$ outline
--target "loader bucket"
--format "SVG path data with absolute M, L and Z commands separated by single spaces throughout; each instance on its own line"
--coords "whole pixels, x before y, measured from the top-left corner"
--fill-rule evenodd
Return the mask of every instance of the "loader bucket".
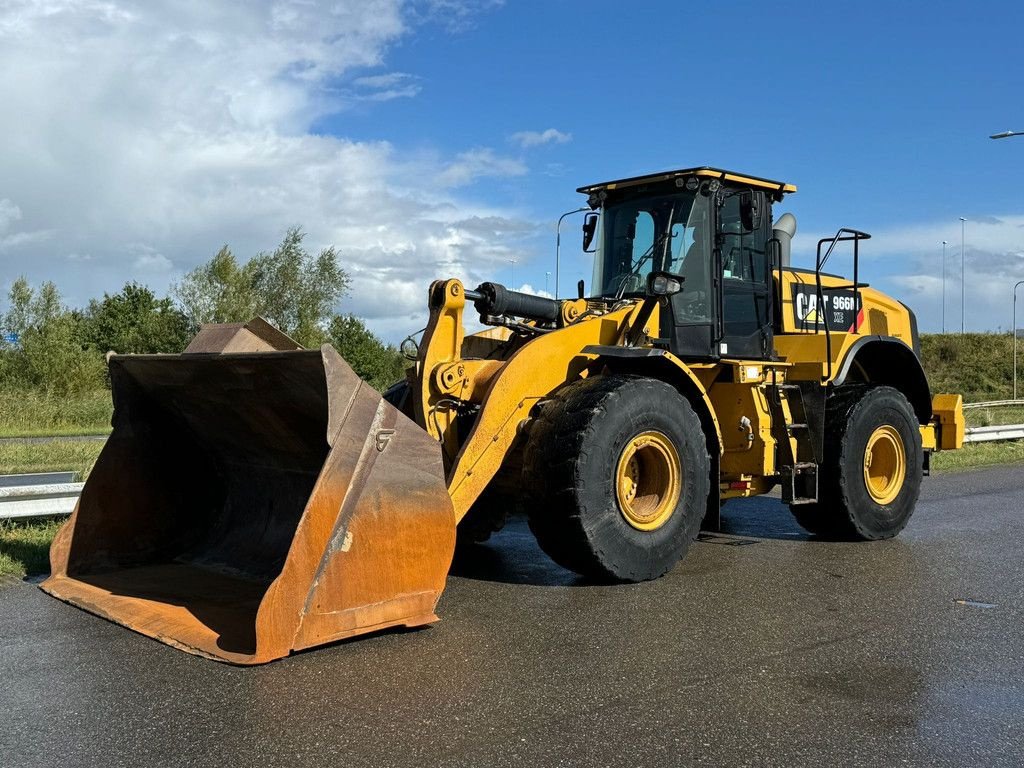
M 446 488 L 440 445 L 363 383 L 332 347 L 314 351 L 127 356 L 111 356 L 109 365 L 115 407 L 112 433 L 86 483 L 75 511 L 51 546 L 52 576 L 41 585 L 51 595 L 190 653 L 237 664 L 256 664 L 287 656 L 290 652 L 394 626 L 432 624 L 454 550 L 455 516 Z

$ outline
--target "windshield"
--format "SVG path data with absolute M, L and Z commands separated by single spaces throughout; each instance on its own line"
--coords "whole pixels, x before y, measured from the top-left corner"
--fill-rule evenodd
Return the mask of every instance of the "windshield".
M 689 321 L 698 321 L 710 316 L 710 240 L 708 236 L 709 206 L 707 197 L 686 192 L 672 194 L 641 197 L 605 205 L 602 210 L 601 232 L 592 285 L 595 295 L 614 297 L 645 292 L 647 275 L 654 271 L 666 271 L 684 276 L 683 291 Z

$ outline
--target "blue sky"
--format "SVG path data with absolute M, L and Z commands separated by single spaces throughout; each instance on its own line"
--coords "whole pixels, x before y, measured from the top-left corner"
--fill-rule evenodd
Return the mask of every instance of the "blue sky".
M 1024 201 L 1018 180 L 1024 161 L 1024 137 L 992 141 L 987 134 L 1024 127 L 1019 39 L 1024 13 L 1019 4 L 919 3 L 738 3 L 504 2 L 449 0 L 343 2 L 310 7 L 297 2 L 209 3 L 203 7 L 69 0 L 49 4 L 13 2 L 0 10 L 0 65 L 23 76 L 0 83 L 0 97 L 20 119 L 0 130 L 0 254 L 5 286 L 18 274 L 56 281 L 71 304 L 135 278 L 162 290 L 228 242 L 243 257 L 274 245 L 289 224 L 304 224 L 311 247 L 335 244 L 356 281 L 344 304 L 390 340 L 422 326 L 426 287 L 433 276 L 510 281 L 515 258 L 515 286 L 541 291 L 554 262 L 554 219 L 583 201 L 573 190 L 584 183 L 675 167 L 715 165 L 796 183 L 800 191 L 781 206 L 799 218 L 798 260 L 807 258 L 816 238 L 844 225 L 874 233 L 864 252 L 867 280 L 912 305 L 924 330 L 939 330 L 942 239 L 949 241 L 947 326 L 960 328 L 960 216 L 965 216 L 967 329 L 1008 328 L 1011 283 L 1024 278 Z M 563 235 L 563 287 L 590 273 L 589 259 L 578 253 L 578 221 Z

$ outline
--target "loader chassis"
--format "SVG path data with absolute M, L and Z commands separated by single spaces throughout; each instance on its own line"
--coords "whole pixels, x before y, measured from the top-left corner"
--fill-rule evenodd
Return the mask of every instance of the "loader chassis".
M 715 526 L 722 500 L 766 493 L 777 485 L 800 525 L 821 537 L 867 540 L 894 537 L 911 516 L 931 452 L 960 447 L 964 426 L 960 395 L 932 395 L 919 361 L 916 322 L 907 307 L 860 281 L 858 255 L 866 233 L 844 228 L 820 242 L 814 270 L 790 267 L 791 214 L 773 220 L 772 206 L 796 189 L 789 184 L 704 167 L 602 183 L 579 189 L 600 219 L 591 294 L 567 299 L 530 296 L 491 282 L 469 289 L 458 279 L 435 280 L 427 293 L 430 317 L 407 377 L 381 397 L 365 386 L 331 347 L 306 352 L 262 321 L 204 328 L 183 356 L 111 356 L 115 427 L 72 515 L 50 550 L 54 575 L 42 585 L 51 594 L 190 652 L 240 664 L 261 663 L 313 645 L 389 627 L 431 623 L 458 535 L 468 545 L 491 534 L 514 505 L 525 511 L 542 550 L 565 567 L 599 580 L 640 581 L 663 575 L 684 555 L 702 525 Z M 846 245 L 852 247 L 852 280 L 824 271 L 825 263 Z M 486 330 L 465 334 L 467 309 L 475 310 Z

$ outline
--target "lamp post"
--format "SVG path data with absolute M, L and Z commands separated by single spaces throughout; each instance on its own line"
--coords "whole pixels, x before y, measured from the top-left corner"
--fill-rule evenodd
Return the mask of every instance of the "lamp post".
M 965 267 L 964 252 L 965 254 L 964 241 L 964 231 L 966 218 L 960 217 L 961 224 L 961 333 L 963 334 L 965 330 L 965 325 L 964 321 L 965 313 L 965 285 L 966 279 L 964 265 Z
M 1013 292 L 1013 321 L 1012 325 L 1013 341 L 1013 399 L 1017 400 L 1017 332 L 1016 315 L 1017 289 L 1020 285 L 1024 284 L 1024 280 L 1020 280 L 1014 285 Z
M 555 289 L 554 298 L 558 299 L 559 291 L 560 248 L 560 227 L 563 220 L 568 216 L 578 213 L 592 210 L 588 207 L 580 207 L 580 208 L 569 211 L 561 215 L 558 220 L 556 226 L 556 253 L 555 276 Z
M 946 333 L 945 318 L 946 294 L 946 251 L 947 241 L 943 240 L 942 243 L 943 248 L 942 255 L 942 310 L 941 314 L 942 318 L 942 333 Z

